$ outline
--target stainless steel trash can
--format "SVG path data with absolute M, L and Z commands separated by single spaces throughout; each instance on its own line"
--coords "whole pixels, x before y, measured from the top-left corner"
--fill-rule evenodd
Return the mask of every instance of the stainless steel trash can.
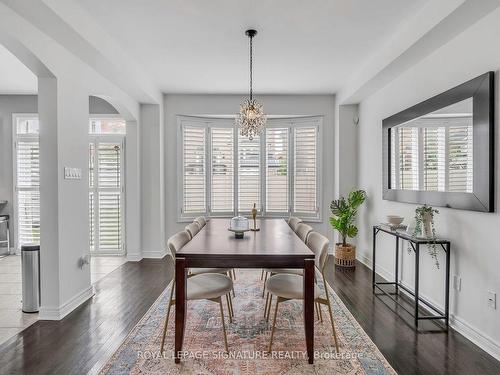
M 28 313 L 38 312 L 40 304 L 40 245 L 21 245 L 21 252 L 22 274 L 22 311 Z

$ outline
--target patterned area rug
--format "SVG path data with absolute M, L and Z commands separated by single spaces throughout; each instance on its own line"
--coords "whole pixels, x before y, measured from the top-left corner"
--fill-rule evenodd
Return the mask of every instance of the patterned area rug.
M 233 300 L 235 316 L 233 322 L 229 323 L 227 307 L 224 303 L 230 353 L 225 353 L 219 306 L 211 301 L 189 301 L 184 343 L 185 357 L 180 364 L 175 364 L 173 359 L 174 333 L 174 313 L 171 309 L 164 354 L 159 353 L 161 337 L 170 289 L 166 289 L 128 336 L 121 346 L 102 370 L 100 374 L 231 374 L 237 375 L 252 374 L 396 374 L 335 293 L 329 288 L 340 349 L 336 353 L 327 307 L 322 305 L 322 323 L 316 316 L 315 327 L 315 364 L 310 366 L 307 362 L 304 333 L 302 301 L 288 301 L 280 304 L 273 344 L 273 352 L 267 353 L 271 325 L 263 317 L 265 300 L 262 296 L 262 283 L 259 270 L 237 270 L 235 285 L 236 296 Z

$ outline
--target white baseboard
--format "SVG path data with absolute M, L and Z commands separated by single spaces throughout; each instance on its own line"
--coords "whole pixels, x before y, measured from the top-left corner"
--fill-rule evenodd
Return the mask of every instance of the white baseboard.
M 143 259 L 143 258 L 142 254 L 136 253 L 138 254 L 131 254 L 127 253 L 126 257 L 127 261 L 137 262 Z
M 498 360 L 500 360 L 500 344 L 498 343 L 490 337 L 479 330 L 471 326 L 467 323 L 451 313 L 450 314 L 450 322 L 449 320 L 450 327 L 468 339 L 476 345 Z M 377 264 L 377 274 L 378 274 L 387 280 L 393 280 L 395 274 Z M 372 270 L 372 260 L 363 255 L 358 254 L 358 260 Z M 441 305 L 431 300 L 426 295 L 421 295 L 421 297 L 436 306 L 440 306 Z M 405 283 L 402 284 L 409 288 L 411 287 Z
M 155 251 L 142 251 L 142 257 L 144 258 L 157 259 L 161 259 L 166 255 L 166 251 L 164 250 L 157 250 Z
M 39 320 L 60 320 L 62 319 L 83 303 L 89 299 L 95 294 L 92 286 L 90 286 L 81 292 L 59 307 L 57 308 L 47 307 L 41 306 L 39 314 Z

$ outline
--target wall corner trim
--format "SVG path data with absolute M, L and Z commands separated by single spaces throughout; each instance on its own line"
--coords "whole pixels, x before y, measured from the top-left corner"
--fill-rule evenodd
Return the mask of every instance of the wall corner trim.
M 39 314 L 39 320 L 60 320 L 62 319 L 78 307 L 89 299 L 93 297 L 95 293 L 92 285 L 73 297 L 68 301 L 62 305 L 58 307 L 41 307 Z

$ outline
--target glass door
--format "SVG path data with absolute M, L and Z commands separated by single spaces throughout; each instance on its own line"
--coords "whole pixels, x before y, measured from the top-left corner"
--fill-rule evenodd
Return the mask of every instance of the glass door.
M 124 146 L 123 137 L 117 136 L 91 136 L 89 146 L 89 206 L 90 250 L 93 255 L 124 255 L 124 227 L 123 223 L 124 213 L 124 181 L 123 177 L 124 167 Z

